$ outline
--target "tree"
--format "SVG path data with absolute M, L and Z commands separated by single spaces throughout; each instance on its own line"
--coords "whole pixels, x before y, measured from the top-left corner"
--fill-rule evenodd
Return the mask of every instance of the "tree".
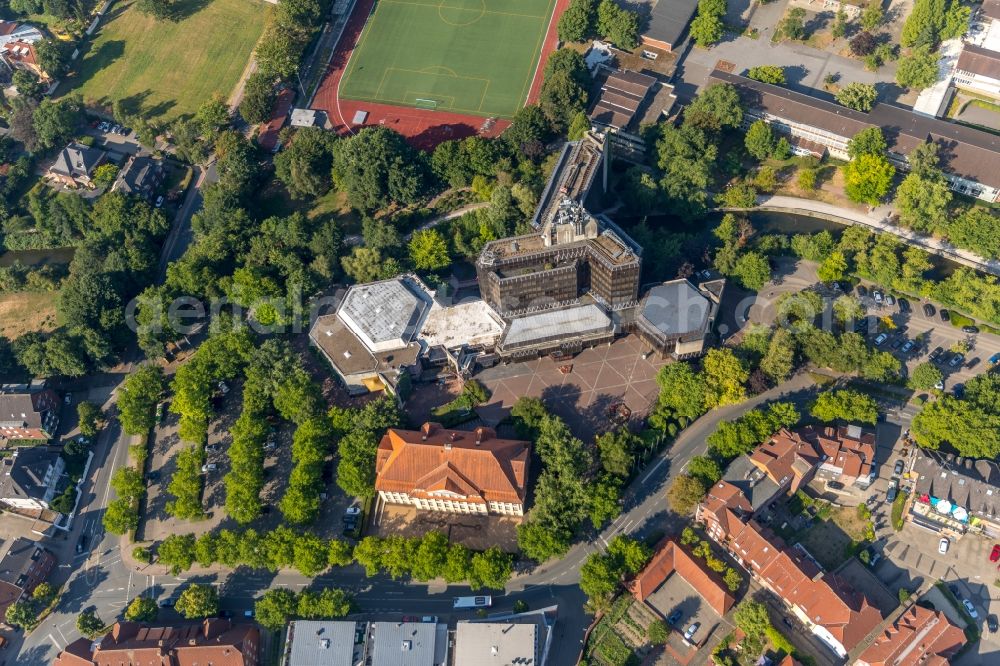
M 217 588 L 212 585 L 192 584 L 183 591 L 177 599 L 175 607 L 186 619 L 197 619 L 214 616 L 219 612 L 219 598 Z
M 862 155 L 867 155 L 884 156 L 889 148 L 880 127 L 869 127 L 857 133 L 848 143 L 847 150 L 850 157 L 854 159 Z
M 900 59 L 896 73 L 896 82 L 903 87 L 919 90 L 933 85 L 938 79 L 938 55 L 926 48 L 919 48 L 913 50 L 909 55 Z
M 773 383 L 777 384 L 787 380 L 794 370 L 796 362 L 796 343 L 792 332 L 786 328 L 778 328 L 772 336 L 766 352 L 761 360 L 759 368 Z
M 127 499 L 118 499 L 108 503 L 102 522 L 105 529 L 112 534 L 123 535 L 135 530 L 138 526 L 139 520 L 138 512 L 132 502 Z
M 895 169 L 884 156 L 878 155 L 864 154 L 859 156 L 844 167 L 846 193 L 850 200 L 875 206 L 889 191 L 895 173 Z
M 317 127 L 305 127 L 297 130 L 286 144 L 283 150 L 274 157 L 275 174 L 285 185 L 293 196 L 298 198 L 317 197 L 327 192 L 331 186 L 330 170 L 332 165 L 336 135 Z
M 869 56 L 875 52 L 878 47 L 878 39 L 872 33 L 865 31 L 860 32 L 850 40 L 849 45 L 852 54 L 859 57 Z
M 946 180 L 940 172 L 934 172 L 933 175 L 923 176 L 916 173 L 909 173 L 897 188 L 895 202 L 903 225 L 921 232 L 931 233 L 946 225 L 948 217 L 948 211 L 952 198 L 950 188 Z
M 140 435 L 148 433 L 155 424 L 155 407 L 165 389 L 166 383 L 161 366 L 149 364 L 140 366 L 127 377 L 118 401 L 119 419 L 124 431 L 131 435 Z
M 687 474 L 695 478 L 701 482 L 704 487 L 709 488 L 722 478 L 722 469 L 717 461 L 707 456 L 694 456 L 689 462 L 686 469 Z
M 745 383 L 749 376 L 749 371 L 741 360 L 729 348 L 709 350 L 703 361 L 703 370 L 706 388 L 706 406 L 712 407 L 738 403 L 745 399 L 746 395 Z
M 196 540 L 193 534 L 172 534 L 164 539 L 157 549 L 158 558 L 160 562 L 169 568 L 174 575 L 190 569 L 195 560 Z
M 78 97 L 66 97 L 56 102 L 46 99 L 41 102 L 32 114 L 32 124 L 40 146 L 44 148 L 51 148 L 64 145 L 71 139 L 82 120 L 82 103 Z
M 880 0 L 870 0 L 861 13 L 859 21 L 862 28 L 866 31 L 875 31 L 881 24 L 884 18 L 884 14 Z
M 635 457 L 635 452 L 641 443 L 640 439 L 626 428 L 621 428 L 598 435 L 596 445 L 600 455 L 601 466 L 606 471 L 619 477 L 625 478 L 630 474 Z
M 110 484 L 119 498 L 126 499 L 132 502 L 137 502 L 145 492 L 145 480 L 141 471 L 129 466 L 124 466 L 118 468 L 111 477 Z
M 704 211 L 708 198 L 706 192 L 710 187 L 713 178 L 718 148 L 710 139 L 706 132 L 698 127 L 698 122 L 686 122 L 679 129 L 667 124 L 660 127 L 660 136 L 656 144 L 658 164 L 662 172 L 660 183 L 667 205 L 686 214 L 697 215 Z M 697 113 L 690 118 L 702 118 L 699 122 L 716 123 L 714 116 Z
M 852 390 L 836 390 L 821 393 L 810 408 L 810 414 L 821 421 L 830 422 L 840 420 L 875 424 L 877 419 L 877 402 L 868 395 Z
M 844 106 L 858 111 L 867 112 L 871 111 L 877 96 L 877 90 L 873 85 L 855 82 L 853 82 L 842 88 L 836 95 L 837 102 Z
M 757 120 L 748 129 L 746 134 L 744 143 L 747 150 L 752 156 L 759 160 L 763 160 L 770 156 L 774 150 L 775 144 L 775 138 L 770 126 L 765 120 Z
M 663 366 L 658 372 L 657 381 L 659 388 L 659 392 L 656 412 L 666 411 L 675 416 L 691 420 L 701 416 L 706 410 L 708 401 L 708 388 L 705 376 L 700 373 L 695 373 L 689 363 L 674 363 Z
M 753 67 L 748 70 L 747 77 L 762 82 L 777 85 L 783 85 L 787 82 L 783 67 L 772 65 L 762 65 Z
M 839 6 L 835 16 L 835 20 L 831 29 L 831 33 L 835 40 L 845 37 L 847 30 L 847 15 L 843 8 Z
M 166 20 L 171 19 L 174 15 L 175 9 L 173 0 L 139 0 L 136 4 L 138 11 L 159 20 Z
M 689 514 L 705 495 L 707 488 L 701 481 L 687 474 L 680 474 L 672 483 L 667 494 L 668 503 L 674 512 L 683 516 Z
M 664 621 L 658 619 L 651 622 L 647 627 L 647 638 L 652 645 L 661 645 L 665 644 L 669 636 L 669 631 Z
M 98 406 L 88 401 L 83 401 L 77 404 L 78 425 L 81 435 L 88 438 L 92 438 L 96 436 L 103 420 L 103 414 Z
M 601 0 L 597 9 L 597 17 L 596 30 L 610 42 L 623 50 L 630 51 L 638 47 L 639 18 L 637 13 L 622 8 L 612 0 Z
M 797 181 L 798 187 L 807 192 L 815 190 L 817 177 L 816 169 L 803 167 L 798 172 Z
M 864 307 L 858 299 L 848 294 L 844 294 L 835 299 L 832 307 L 835 318 L 840 322 L 845 324 L 847 323 L 861 320 L 865 315 Z M 838 250 L 837 255 L 844 256 Z
M 737 260 L 733 271 L 733 275 L 742 287 L 749 290 L 758 291 L 771 280 L 771 268 L 768 258 L 756 251 L 749 251 L 741 255 Z
M 89 639 L 93 640 L 104 634 L 106 630 L 106 626 L 98 617 L 93 609 L 87 609 L 80 613 L 77 618 L 76 623 L 77 628 L 80 634 Z
M 471 569 L 469 578 L 470 585 L 473 589 L 488 588 L 502 590 L 511 577 L 513 557 L 494 546 L 482 552 L 473 554 L 471 561 Z
M 747 598 L 735 610 L 733 617 L 735 624 L 751 639 L 757 639 L 761 637 L 772 627 L 766 606 L 762 603 Z
M 20 69 L 16 69 L 12 76 L 12 82 L 17 91 L 19 96 L 36 100 L 41 98 L 45 91 L 46 87 L 35 74 L 27 70 Z
M 844 254 L 839 251 L 833 251 L 823 261 L 817 271 L 817 275 L 820 281 L 827 284 L 840 281 L 846 276 L 848 268 L 848 263 Z
M 351 137 L 337 141 L 335 145 L 332 170 L 334 181 L 340 189 L 346 193 L 351 204 L 362 211 L 371 211 L 394 203 L 413 204 L 426 192 L 427 182 L 424 158 L 406 143 L 402 136 L 387 127 L 379 125 L 363 128 Z
M 567 138 L 571 141 L 582 139 L 591 128 L 591 123 L 585 112 L 579 111 L 572 119 L 567 131 Z
M 135 597 L 125 610 L 125 619 L 129 621 L 138 622 L 150 622 L 155 621 L 158 613 L 158 606 L 155 599 L 148 597 Z
M 730 591 L 735 593 L 739 588 L 742 583 L 742 577 L 736 569 L 730 567 L 725 570 L 724 577 L 724 581 L 727 587 Z
M 967 248 L 987 258 L 1000 258 L 1000 216 L 995 215 L 985 208 L 974 206 L 964 210 L 958 215 L 952 218 L 946 227 L 946 233 L 950 241 L 960 247 Z
M 36 60 L 41 69 L 51 78 L 57 79 L 63 77 L 67 72 L 72 51 L 70 43 L 55 39 L 47 39 L 34 43 Z
M 560 41 L 568 42 L 582 42 L 592 34 L 595 17 L 595 7 L 594 0 L 573 0 L 559 19 L 557 30 Z
M 699 47 L 707 48 L 720 41 L 724 33 L 723 17 L 726 10 L 726 3 L 715 0 L 698 0 L 698 14 L 691 23 L 689 31 L 691 37 Z
M 804 19 L 806 14 L 804 9 L 800 7 L 795 7 L 790 9 L 786 12 L 785 16 L 779 23 L 776 30 L 776 35 L 792 40 L 803 40 L 806 36 Z
M 925 390 L 935 388 L 939 383 L 943 381 L 943 374 L 932 362 L 925 362 L 916 366 L 911 373 L 908 382 L 909 386 L 916 390 Z
M 544 79 L 539 97 L 539 105 L 551 127 L 557 132 L 562 132 L 567 129 L 572 119 L 580 112 L 585 110 L 588 98 L 587 91 L 568 71 L 556 71 Z
M 427 229 L 414 232 L 409 243 L 409 254 L 414 267 L 419 270 L 436 271 L 443 269 L 451 264 L 447 243 L 441 234 L 435 229 Z
M 690 123 L 701 129 L 712 131 L 717 131 L 724 128 L 735 128 L 741 124 L 743 117 L 743 110 L 739 95 L 734 86 L 727 83 L 721 83 L 712 85 L 702 90 L 685 110 L 684 118 L 685 124 Z
M 294 592 L 286 588 L 271 588 L 255 602 L 255 614 L 257 622 L 264 628 L 277 631 L 283 628 L 291 617 L 295 616 L 297 609 L 297 600 Z
M 247 78 L 243 92 L 243 97 L 239 106 L 239 113 L 248 124 L 259 124 L 269 120 L 274 103 L 275 98 L 273 80 L 262 72 L 254 72 Z

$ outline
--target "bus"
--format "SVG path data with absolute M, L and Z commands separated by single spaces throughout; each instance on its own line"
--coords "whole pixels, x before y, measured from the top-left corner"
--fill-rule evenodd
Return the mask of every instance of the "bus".
M 454 599 L 453 606 L 454 609 L 478 608 L 487 608 L 492 606 L 492 596 L 471 596 L 469 597 L 458 597 Z

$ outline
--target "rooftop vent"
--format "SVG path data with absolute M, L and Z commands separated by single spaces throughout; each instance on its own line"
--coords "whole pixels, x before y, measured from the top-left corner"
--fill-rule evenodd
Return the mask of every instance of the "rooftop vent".
M 401 650 L 405 652 L 406 651 L 408 651 L 412 650 L 412 641 L 408 640 L 403 640 L 402 643 Z
M 319 642 L 320 648 L 325 650 L 330 648 L 331 643 L 330 639 L 326 638 L 319 640 Z

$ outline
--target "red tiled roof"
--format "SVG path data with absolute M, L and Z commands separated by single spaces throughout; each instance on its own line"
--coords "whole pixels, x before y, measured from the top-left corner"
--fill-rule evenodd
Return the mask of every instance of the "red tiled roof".
M 855 662 L 855 666 L 939 666 L 944 666 L 964 646 L 965 638 L 963 630 L 951 623 L 943 613 L 912 605 L 891 625 L 878 634 L 871 645 L 863 651 Z
M 530 442 L 497 438 L 495 432 L 488 428 L 479 428 L 474 432 L 447 430 L 435 423 L 427 423 L 418 431 L 390 429 L 379 443 L 376 464 L 376 490 L 405 493 L 415 496 L 428 498 L 442 492 L 462 496 L 465 501 L 485 502 L 524 503 L 530 453 Z
M 289 88 L 284 88 L 277 96 L 272 116 L 268 122 L 262 125 L 260 133 L 257 140 L 259 145 L 267 150 L 274 150 L 278 143 L 278 135 L 286 120 L 295 98 L 295 91 Z
M 717 613 L 723 615 L 735 604 L 735 598 L 723 582 L 720 575 L 707 567 L 703 561 L 693 555 L 673 539 L 668 539 L 662 543 L 646 566 L 629 584 L 629 588 L 637 600 L 643 601 L 659 588 L 672 573 L 679 575 L 694 588 Z
M 827 457 L 823 464 L 841 469 L 841 474 L 854 477 L 867 476 L 871 473 L 874 457 L 875 433 L 862 431 L 859 438 L 855 438 L 848 434 L 848 426 L 816 428 L 809 426 L 798 431 L 802 437 L 814 443 Z
M 781 550 L 780 545 L 774 543 L 762 535 L 763 529 L 754 521 L 750 521 L 734 537 L 730 550 L 753 569 L 758 574 L 770 565 L 778 556 Z
M 69 645 L 54 661 L 53 666 L 81 666 L 86 664 L 100 666 L 120 666 L 124 664 L 139 666 L 202 666 L 209 663 L 215 666 L 257 666 L 259 662 L 259 631 L 256 625 L 234 625 L 228 620 L 213 618 L 197 624 L 186 623 L 175 626 L 154 626 L 130 622 L 117 622 L 101 641 L 99 647 L 91 653 L 89 641 L 79 640 Z
M 752 463 L 767 474 L 772 481 L 781 486 L 793 479 L 792 486 L 793 491 L 797 489 L 801 480 L 810 474 L 820 461 L 820 457 L 815 448 L 810 442 L 805 440 L 797 433 L 782 429 L 767 442 L 757 447 L 749 456 Z

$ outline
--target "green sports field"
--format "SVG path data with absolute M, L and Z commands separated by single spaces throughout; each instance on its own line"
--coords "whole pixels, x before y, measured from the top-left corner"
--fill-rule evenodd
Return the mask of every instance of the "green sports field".
M 526 99 L 556 0 L 378 0 L 375 11 L 368 21 L 339 88 L 341 98 L 473 114 L 478 116 L 510 118 Z

